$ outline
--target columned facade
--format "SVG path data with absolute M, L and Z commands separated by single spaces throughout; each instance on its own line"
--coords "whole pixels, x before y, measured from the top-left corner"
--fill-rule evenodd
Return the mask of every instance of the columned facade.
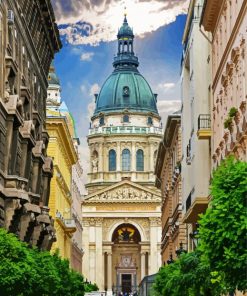
M 89 194 L 85 199 L 82 208 L 83 230 L 83 248 L 85 253 L 83 264 L 83 274 L 92 282 L 96 282 L 101 291 L 107 291 L 107 295 L 123 292 L 135 292 L 143 277 L 150 274 L 156 273 L 161 265 L 160 246 L 161 229 L 160 210 L 161 195 L 159 190 L 155 188 L 154 165 L 158 147 L 162 134 L 159 116 L 156 105 L 157 96 L 152 91 L 148 83 L 138 70 L 139 62 L 133 51 L 134 36 L 125 16 L 124 22 L 118 33 L 118 52 L 113 62 L 114 70 L 104 84 L 100 92 L 96 97 L 96 106 L 88 136 L 88 143 L 90 150 L 91 169 L 89 175 L 89 181 L 86 186 Z
M 128 292 L 132 292 L 137 291 L 137 288 L 144 276 L 156 273 L 161 265 L 160 248 L 159 242 L 161 233 L 160 227 L 161 225 L 159 214 L 159 202 L 157 198 L 156 205 L 151 206 L 147 204 L 139 202 L 127 204 L 123 202 L 122 206 L 113 202 L 107 203 L 94 202 L 95 206 L 100 210 L 94 218 L 84 216 L 89 216 L 85 209 L 88 206 L 83 207 L 83 237 L 89 233 L 89 237 L 87 241 L 83 240 L 84 247 L 83 275 L 92 282 L 96 282 L 101 290 L 107 291 L 108 296 L 115 292 L 120 292 L 124 290 Z M 148 214 L 149 211 L 153 212 L 150 218 Z M 126 210 L 121 209 L 123 206 Z

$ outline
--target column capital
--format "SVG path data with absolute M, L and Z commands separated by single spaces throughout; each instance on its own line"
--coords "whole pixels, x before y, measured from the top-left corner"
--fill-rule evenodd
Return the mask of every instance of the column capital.
M 102 226 L 103 222 L 103 218 L 95 218 L 95 225 L 98 226 Z
M 103 222 L 103 218 L 99 217 L 83 217 L 82 220 L 83 226 L 102 226 Z
M 150 226 L 161 226 L 161 218 L 159 217 L 151 217 L 149 218 L 150 224 Z

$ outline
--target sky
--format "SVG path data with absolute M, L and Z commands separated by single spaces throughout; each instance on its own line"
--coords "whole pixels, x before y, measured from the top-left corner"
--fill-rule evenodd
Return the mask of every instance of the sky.
M 62 91 L 62 99 L 67 105 L 74 118 L 77 135 L 81 143 L 80 148 L 81 160 L 84 171 L 84 179 L 85 183 L 89 165 L 89 152 L 86 138 L 88 133 L 90 118 L 94 110 L 94 94 L 99 92 L 101 87 L 106 79 L 113 71 L 112 62 L 117 50 L 117 31 L 123 22 L 125 7 L 129 24 L 133 29 L 135 35 L 134 50 L 140 61 L 139 71 L 149 83 L 154 93 L 158 93 L 158 109 L 163 121 L 163 126 L 165 126 L 167 115 L 178 110 L 180 106 L 180 65 L 182 53 L 182 38 L 189 0 L 52 0 L 56 18 L 59 28 L 63 47 L 55 58 L 55 69 L 61 83 Z

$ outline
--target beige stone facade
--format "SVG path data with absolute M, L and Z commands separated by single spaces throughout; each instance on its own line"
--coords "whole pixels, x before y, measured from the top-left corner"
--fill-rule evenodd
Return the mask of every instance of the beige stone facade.
M 187 249 L 187 241 L 186 224 L 182 223 L 182 212 L 181 163 L 182 158 L 181 135 L 181 113 L 176 113 L 168 116 L 167 122 L 162 142 L 159 145 L 155 174 L 156 172 L 156 186 L 161 189 L 162 199 L 162 217 L 161 215 L 162 225 L 161 252 L 163 265 L 168 263 L 166 262 L 172 258 L 175 259 L 177 255 L 176 251 Z
M 80 163 L 80 161 L 78 161 L 72 168 L 72 207 L 71 211 L 72 213 L 72 217 L 75 221 L 76 227 L 76 231 L 73 235 L 72 239 L 71 258 L 71 267 L 75 270 L 81 273 L 82 273 L 82 261 L 84 252 L 82 248 L 82 233 L 83 231 L 81 215 L 81 204 L 84 191 L 84 186 L 82 180 L 82 176 L 83 172 L 82 167 Z
M 8 0 L 0 2 L 0 226 L 4 227 L 9 231 L 15 233 L 21 239 L 42 249 L 50 249 L 51 245 L 55 238 L 53 222 L 49 215 L 48 205 L 50 189 L 50 181 L 53 171 L 52 159 L 47 156 L 48 135 L 45 127 L 45 113 L 47 86 L 47 77 L 51 61 L 61 46 L 57 27 L 54 21 L 54 16 L 50 1 L 43 2 L 30 0 L 26 1 L 17 1 Z
M 183 43 L 184 47 L 181 74 L 182 111 L 181 115 L 182 137 L 182 170 L 181 174 L 182 182 L 182 202 L 183 222 L 187 223 L 188 227 L 187 235 L 188 245 L 188 250 L 193 250 L 193 243 L 189 234 L 195 230 L 198 219 L 198 215 L 202 213 L 206 210 L 209 199 L 209 190 L 211 171 L 211 119 L 210 115 L 211 105 L 211 66 L 210 61 L 211 45 L 202 33 L 200 29 L 200 20 L 204 1 L 198 0 L 190 2 L 183 38 Z
M 131 281 L 131 287 L 134 292 L 144 276 L 156 273 L 161 265 L 160 247 L 161 227 L 161 217 L 160 204 L 161 200 L 160 191 L 154 187 L 154 167 L 159 142 L 161 138 L 160 120 L 157 115 L 153 115 L 153 126 L 149 127 L 146 123 L 147 116 L 139 113 L 135 114 L 129 113 L 130 123 L 122 123 L 122 113 L 105 117 L 106 127 L 100 127 L 97 117 L 92 119 L 92 128 L 89 133 L 88 140 L 91 157 L 91 169 L 87 186 L 89 193 L 82 205 L 83 233 L 83 248 L 84 252 L 83 263 L 83 274 L 92 282 L 96 282 L 101 290 L 107 290 L 109 295 L 116 291 L 124 289 L 125 281 Z M 127 148 L 131 151 L 130 171 L 122 171 L 122 151 Z M 138 171 L 136 165 L 136 152 L 141 148 L 144 152 L 144 166 L 142 171 Z M 109 152 L 113 148 L 116 152 L 116 171 L 110 171 L 109 162 Z M 128 240 L 119 239 L 121 232 L 131 235 Z M 131 239 L 132 231 L 137 239 Z
M 235 1 L 225 0 L 223 1 L 209 0 L 204 4 L 204 13 L 201 21 L 205 30 L 211 33 L 212 43 L 212 95 L 213 99 L 212 108 L 212 128 L 213 132 L 212 145 L 212 157 L 213 167 L 219 166 L 220 161 L 230 154 L 234 154 L 236 158 L 247 161 L 247 113 L 246 109 L 247 87 L 247 60 L 246 56 L 247 30 L 247 1 Z

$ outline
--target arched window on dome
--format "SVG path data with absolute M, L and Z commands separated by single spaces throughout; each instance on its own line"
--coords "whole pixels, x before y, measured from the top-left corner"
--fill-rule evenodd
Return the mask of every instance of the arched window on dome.
M 131 167 L 131 158 L 130 151 L 128 149 L 124 149 L 122 152 L 122 170 L 125 171 L 130 171 Z
M 105 124 L 104 116 L 103 116 L 101 117 L 100 117 L 99 121 L 99 125 L 102 126 Z
M 136 153 L 136 170 L 139 171 L 144 171 L 144 155 L 143 150 L 139 149 L 138 149 Z
M 147 120 L 147 124 L 149 125 L 153 125 L 153 121 L 152 117 L 149 116 Z
M 124 115 L 123 117 L 123 121 L 124 123 L 128 123 L 129 121 L 129 115 Z
M 109 171 L 116 171 L 116 151 L 112 149 L 109 151 Z

